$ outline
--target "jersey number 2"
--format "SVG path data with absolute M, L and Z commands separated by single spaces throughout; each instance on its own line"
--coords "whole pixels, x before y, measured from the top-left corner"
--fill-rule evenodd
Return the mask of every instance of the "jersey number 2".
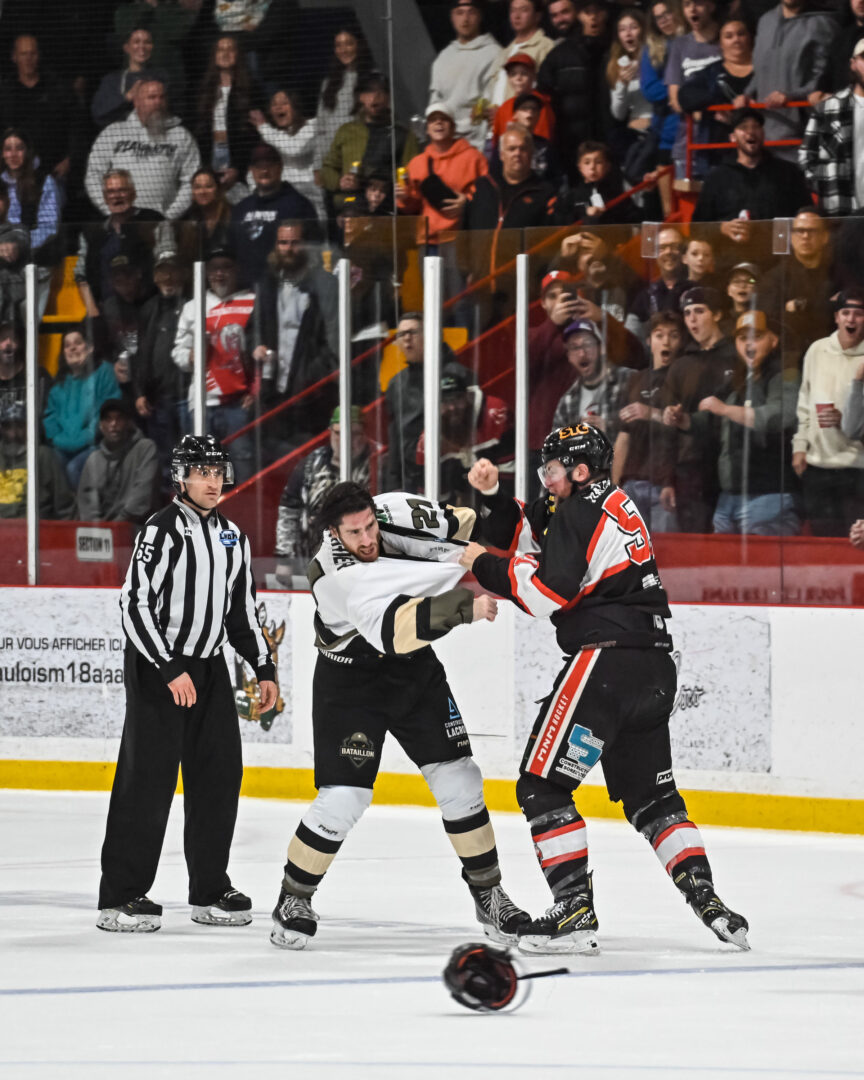
M 640 566 L 652 557 L 650 541 L 646 528 L 634 505 L 620 488 L 612 494 L 604 503 L 604 510 L 612 516 L 620 530 L 626 534 L 632 535 L 633 539 L 624 544 L 631 562 Z
M 438 525 L 438 519 L 435 505 L 431 502 L 427 500 L 413 499 L 408 499 L 407 502 L 412 511 L 412 523 L 415 529 L 419 530 L 428 529 L 435 529 Z

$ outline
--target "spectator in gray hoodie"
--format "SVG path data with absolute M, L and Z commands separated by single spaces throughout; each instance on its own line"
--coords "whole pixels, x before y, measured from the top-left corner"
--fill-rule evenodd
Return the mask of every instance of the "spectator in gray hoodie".
M 153 441 L 144 437 L 136 426 L 131 408 L 123 399 L 115 398 L 104 402 L 100 410 L 99 426 L 101 441 L 85 463 L 78 488 L 78 518 L 85 521 L 116 521 L 143 522 L 152 513 L 158 469 L 156 445 Z
M 454 117 L 457 137 L 463 137 L 475 148 L 483 151 L 488 128 L 481 100 L 492 69 L 496 66 L 501 50 L 499 43 L 490 33 L 482 33 L 482 11 L 478 0 L 452 0 L 450 18 L 456 37 L 437 57 L 432 66 L 430 85 L 429 105 L 446 104 Z
M 193 137 L 177 118 L 167 114 L 164 83 L 154 80 L 136 82 L 133 91 L 134 112 L 126 119 L 109 125 L 96 139 L 89 157 L 85 181 L 87 193 L 95 207 L 105 216 L 110 211 L 103 197 L 102 180 L 109 169 L 125 169 L 132 175 L 137 194 L 137 206 L 161 212 L 169 221 L 179 218 L 191 203 L 191 178 L 200 165 L 200 153 Z
M 828 14 L 807 10 L 807 0 L 783 0 L 777 5 L 759 18 L 753 53 L 753 79 L 751 92 L 754 100 L 765 103 L 770 107 L 766 115 L 765 132 L 766 141 L 800 138 L 804 130 L 807 110 L 782 108 L 786 101 L 804 100 L 819 86 L 829 62 L 830 48 L 838 28 L 835 22 Z M 775 155 L 795 162 L 797 154 L 796 147 L 777 147 Z

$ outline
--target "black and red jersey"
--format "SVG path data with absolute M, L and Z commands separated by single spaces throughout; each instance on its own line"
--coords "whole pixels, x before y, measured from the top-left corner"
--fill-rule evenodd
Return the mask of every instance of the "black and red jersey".
M 660 580 L 648 531 L 635 505 L 622 489 L 603 479 L 559 502 L 547 495 L 528 507 L 501 495 L 483 498 L 490 515 L 484 520 L 484 533 L 490 542 L 509 551 L 507 558 L 485 553 L 475 561 L 473 569 L 479 583 L 489 591 L 510 599 L 530 615 L 550 618 L 556 627 L 559 646 L 568 656 L 587 646 L 671 649 L 672 643 L 665 624 L 670 614 L 667 597 Z

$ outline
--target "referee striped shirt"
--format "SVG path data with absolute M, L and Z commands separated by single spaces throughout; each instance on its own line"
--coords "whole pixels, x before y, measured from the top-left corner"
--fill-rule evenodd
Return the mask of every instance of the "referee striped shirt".
M 214 510 L 205 518 L 175 498 L 171 504 L 151 517 L 138 536 L 120 598 L 123 628 L 129 642 L 158 668 L 168 683 L 186 670 L 182 657 L 206 658 L 219 654 L 226 641 L 251 665 L 259 679 L 275 680 L 275 669 L 258 620 L 248 539 L 235 524 Z

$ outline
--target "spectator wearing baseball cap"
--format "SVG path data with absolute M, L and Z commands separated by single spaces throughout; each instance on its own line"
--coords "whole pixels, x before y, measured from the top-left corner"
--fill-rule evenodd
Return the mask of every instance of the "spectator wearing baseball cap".
M 453 231 L 459 228 L 464 207 L 479 177 L 489 172 L 485 157 L 465 139 L 457 136 L 454 114 L 446 102 L 428 105 L 426 112 L 426 129 L 428 140 L 426 147 L 408 163 L 406 181 L 395 186 L 397 205 L 402 212 L 418 216 L 418 243 L 437 245 L 453 241 Z M 456 295 L 449 285 L 447 295 Z
M 440 499 L 450 505 L 480 507 L 479 493 L 468 483 L 467 476 L 472 465 L 482 457 L 499 466 L 502 484 L 511 494 L 514 465 L 514 438 L 511 413 L 504 399 L 483 393 L 472 373 L 455 363 L 443 367 L 440 383 Z M 425 465 L 425 432 L 417 444 L 417 466 Z
M 580 277 L 567 269 L 552 269 L 544 276 L 541 283 L 541 303 L 546 319 L 529 330 L 529 359 L 530 403 L 528 441 L 531 464 L 529 479 L 535 475 L 534 458 L 539 467 L 542 444 L 552 426 L 556 407 L 573 382 L 573 368 L 569 365 L 565 344 L 565 331 L 581 319 L 589 319 L 594 327 L 604 321 L 604 314 L 597 305 L 583 297 L 579 288 Z M 645 363 L 639 342 L 616 318 L 606 312 L 605 317 L 608 359 L 615 364 L 623 360 L 633 368 Z
M 737 150 L 735 160 L 721 163 L 710 170 L 705 180 L 693 216 L 693 221 L 727 221 L 743 216 L 753 220 L 766 220 L 778 217 L 791 217 L 809 200 L 809 191 L 803 174 L 797 165 L 775 156 L 765 148 L 765 110 L 743 108 L 734 115 L 730 137 Z
M 273 249 L 279 222 L 284 220 L 295 219 L 317 222 L 317 215 L 313 204 L 289 183 L 282 180 L 283 159 L 275 147 L 262 142 L 253 149 L 250 156 L 250 171 L 255 187 L 253 192 L 234 207 L 231 216 L 234 237 L 244 239 L 238 246 L 241 280 L 252 286 L 265 271 L 268 256 Z
M 538 134 L 537 129 L 544 114 L 548 116 L 549 126 L 554 127 L 554 116 L 544 96 L 534 89 L 519 95 L 512 100 L 512 117 L 501 130 L 502 135 L 512 127 L 523 127 L 531 133 L 533 141 L 532 170 L 540 179 L 552 183 L 556 188 L 560 185 L 563 173 L 557 148 L 551 139 Z M 499 144 L 500 139 L 496 139 L 489 157 L 489 170 L 494 179 L 500 177 L 502 170 Z M 508 106 L 506 102 L 496 114 L 496 127 L 498 119 Z
M 587 422 L 603 430 L 614 446 L 620 428 L 620 412 L 626 403 L 629 383 L 635 372 L 630 368 L 607 364 L 603 338 L 596 323 L 591 319 L 577 318 L 563 328 L 563 336 L 566 359 L 576 377 L 557 405 L 552 422 L 552 429 Z
M 861 119 L 864 114 L 864 36 L 854 45 L 849 63 L 850 85 L 817 104 L 810 116 L 798 154 L 798 160 L 812 192 L 818 197 L 821 213 L 832 216 L 846 215 L 864 209 L 864 140 L 860 139 Z M 856 124 L 860 134 L 856 140 Z
M 835 331 L 827 337 L 813 341 L 805 354 L 797 408 L 798 427 L 792 441 L 792 467 L 801 480 L 805 511 L 812 533 L 817 536 L 846 536 L 853 521 L 864 516 L 864 449 L 861 438 L 864 433 L 862 391 L 864 380 L 864 291 L 847 289 L 833 300 Z
M 509 124 L 514 120 L 518 102 L 524 104 L 526 94 L 533 94 L 536 98 L 539 108 L 539 115 L 532 131 L 536 138 L 551 139 L 554 134 L 554 113 L 547 97 L 536 91 L 537 66 L 533 58 L 525 52 L 519 52 L 509 58 L 503 68 L 507 75 L 510 94 L 496 111 L 492 129 L 493 143 L 497 142 Z
M 772 536 L 797 535 L 800 531 L 796 494 L 792 491 L 791 436 L 796 424 L 795 408 L 798 392 L 798 382 L 784 374 L 779 344 L 779 329 L 761 310 L 750 310 L 738 316 L 735 332 L 736 363 L 724 393 L 704 397 L 687 420 L 686 429 L 696 441 L 716 441 L 719 495 L 711 524 L 715 533 Z
M 490 74 L 485 95 L 494 107 L 500 107 L 508 97 L 512 96 L 506 68 L 507 63 L 518 55 L 527 56 L 532 60 L 538 71 L 545 59 L 557 45 L 542 29 L 544 6 L 543 0 L 509 0 L 509 22 L 515 38 L 500 51 L 497 63 Z
M 720 324 L 723 335 L 734 336 L 738 318 L 751 309 L 761 275 L 760 268 L 753 262 L 740 262 L 733 265 L 726 278 L 726 295 L 731 305 Z
M 99 431 L 102 439 L 84 464 L 77 494 L 79 519 L 86 521 L 114 521 L 143 522 L 153 510 L 159 468 L 156 444 L 142 434 L 136 425 L 134 411 L 125 399 L 114 398 L 103 402 L 99 412 Z
M 681 297 L 680 308 L 691 340 L 671 365 L 663 390 L 663 422 L 678 431 L 674 485 L 674 496 L 681 532 L 709 533 L 718 494 L 717 464 L 718 446 L 716 433 L 708 432 L 705 438 L 695 439 L 689 431 L 689 416 L 698 411 L 699 403 L 709 396 L 726 397 L 737 359 L 733 342 L 722 334 L 720 327 L 723 311 L 723 302 L 719 292 L 713 288 L 697 286 L 686 290 Z
M 483 9 L 480 3 L 469 0 L 452 0 L 450 7 L 450 22 L 457 37 L 439 53 L 432 65 L 429 93 L 429 105 L 445 104 L 456 122 L 456 135 L 467 140 L 476 150 L 483 151 L 489 126 L 486 117 L 486 87 L 490 76 L 498 61 L 501 47 L 492 34 L 483 32 Z

